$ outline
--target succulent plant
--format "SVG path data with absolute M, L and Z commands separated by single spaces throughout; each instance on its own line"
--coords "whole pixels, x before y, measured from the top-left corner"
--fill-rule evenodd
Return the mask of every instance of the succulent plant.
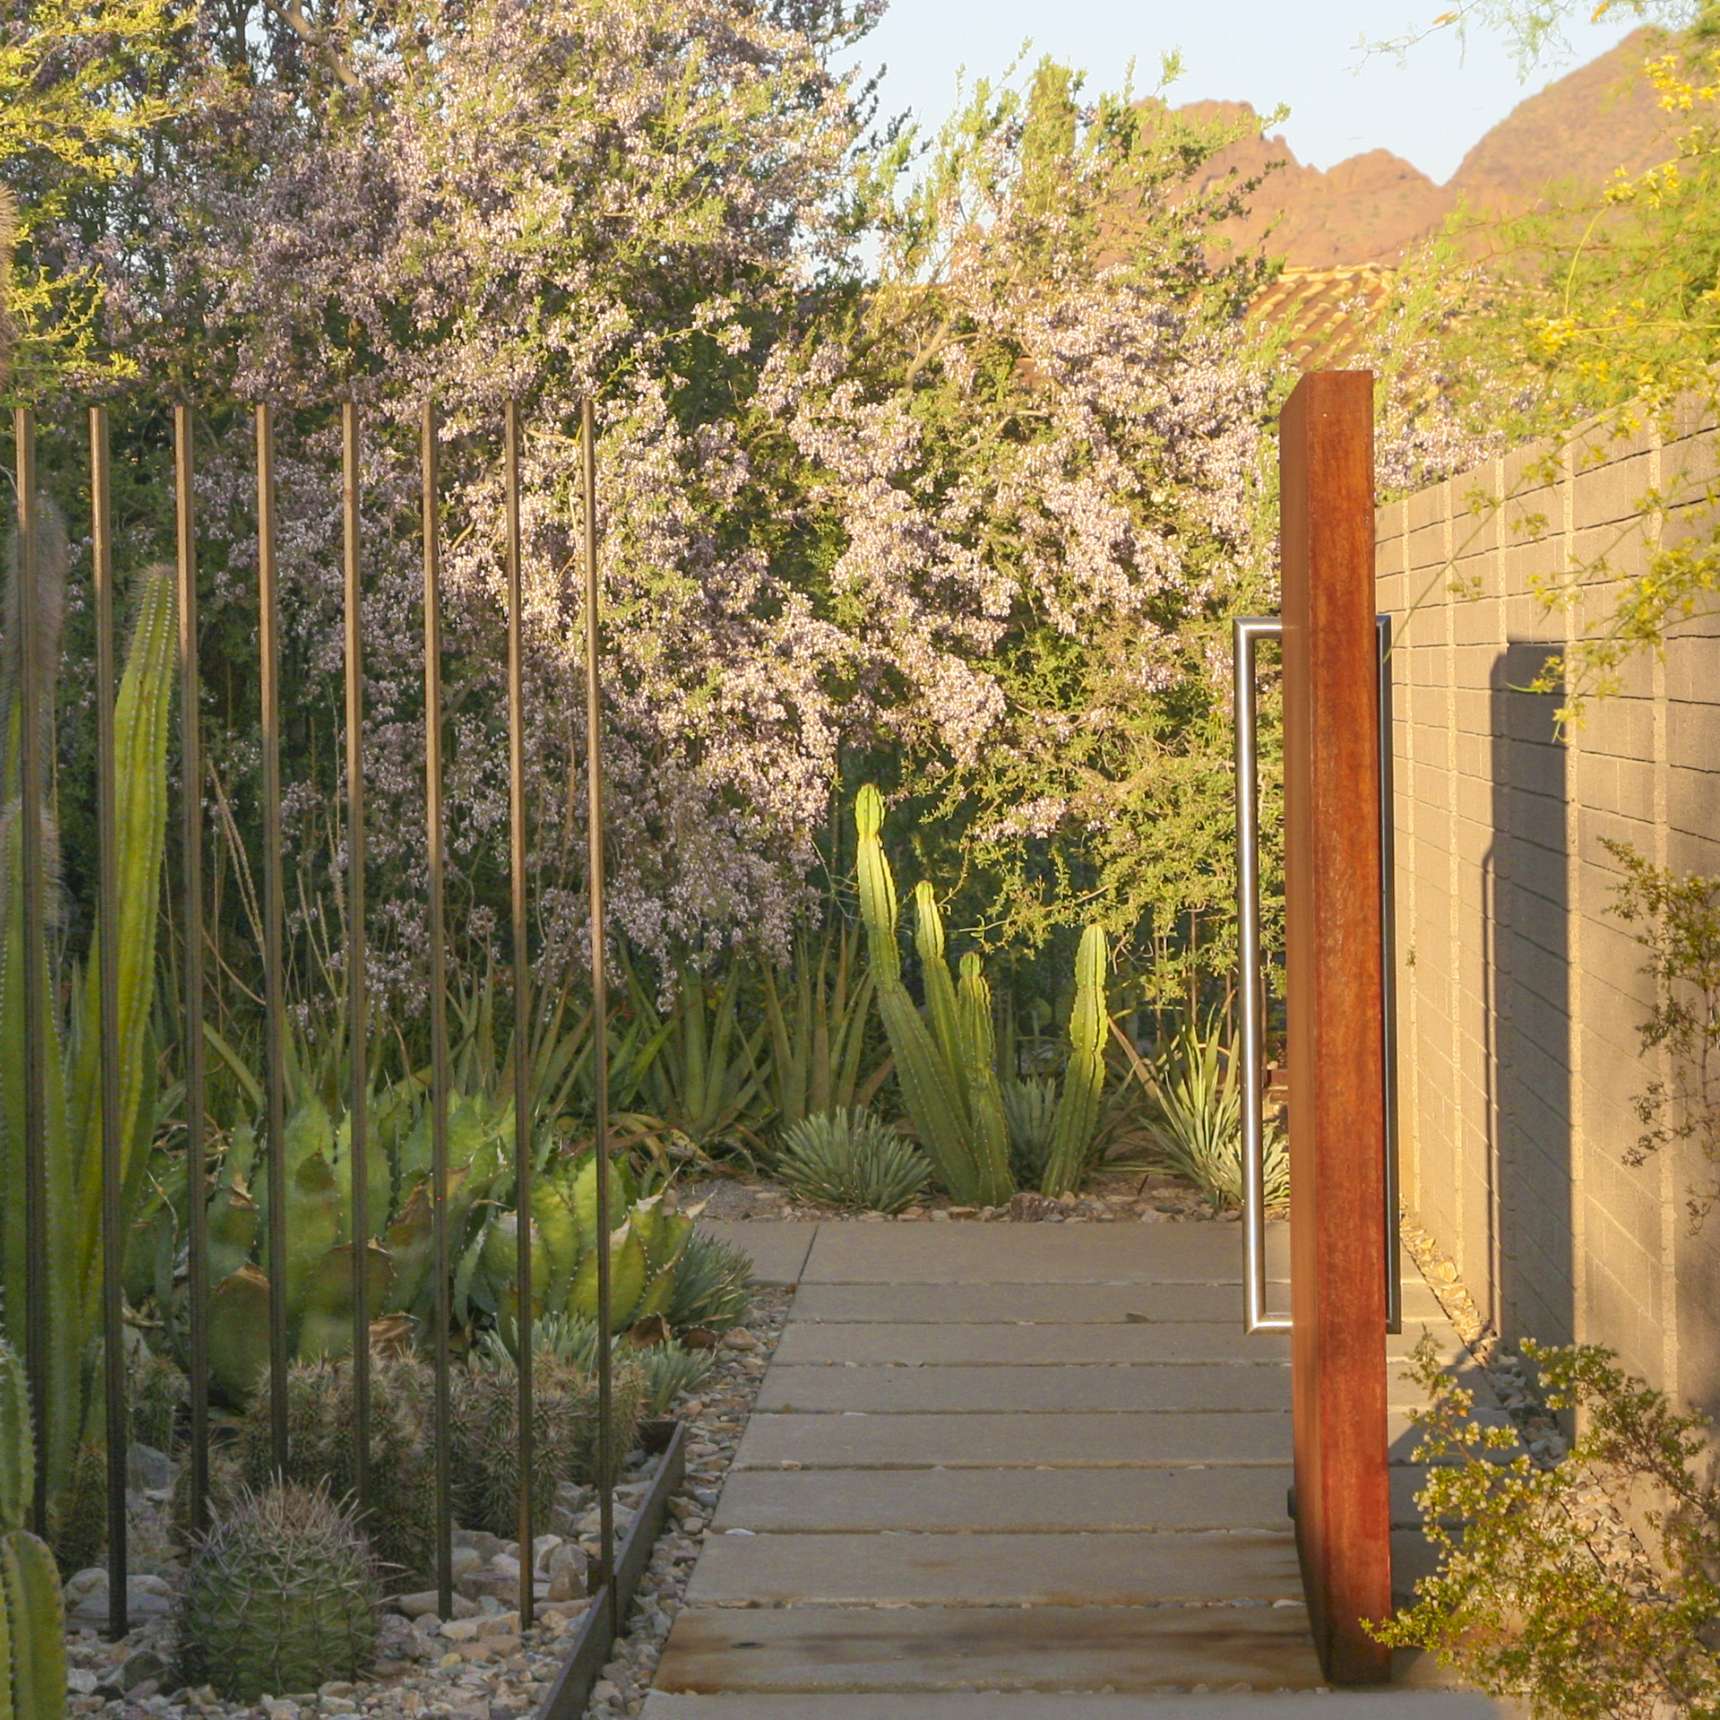
M 385 1587 L 393 1590 L 427 1581 L 434 1568 L 436 1540 L 434 1456 L 428 1440 L 432 1386 L 430 1369 L 416 1358 L 373 1350 L 370 1363 L 369 1459 L 366 1509 L 358 1521 L 372 1546 Z M 267 1394 L 257 1394 L 240 1425 L 238 1449 L 241 1476 L 254 1492 L 278 1480 L 310 1489 L 323 1483 L 340 1499 L 356 1490 L 356 1412 L 350 1359 L 294 1363 L 287 1376 L 288 1461 L 284 1475 L 275 1475 Z
M 701 1329 L 716 1334 L 744 1322 L 751 1305 L 752 1260 L 744 1250 L 707 1232 L 695 1229 L 683 1251 L 666 1315 L 669 1326 L 678 1333 Z
M 673 1340 L 640 1351 L 645 1373 L 645 1415 L 653 1418 L 667 1415 L 677 1399 L 698 1390 L 710 1376 L 716 1364 L 709 1351 L 690 1350 Z
M 264 1696 L 312 1691 L 329 1679 L 355 1679 L 368 1671 L 375 1660 L 381 1593 L 370 1548 L 350 1514 L 335 1503 L 326 1489 L 279 1485 L 257 1492 L 244 1489 L 232 1507 L 218 1518 L 191 1560 L 177 1616 L 179 1672 L 187 1685 L 211 1684 L 226 1700 L 254 1702 Z
M 128 1355 L 126 1404 L 130 1439 L 171 1455 L 177 1443 L 179 1414 L 188 1397 L 188 1383 L 184 1373 L 171 1358 L 156 1353 L 140 1340 L 131 1346 Z
M 58 1571 L 47 1545 L 23 1527 L 34 1487 L 35 1445 L 27 1386 L 15 1352 L 0 1339 L 0 1715 L 11 1720 L 60 1720 L 65 1706 L 66 1678 L 63 1605 Z
M 1104 986 L 1108 949 L 1102 928 L 1091 923 L 1083 931 L 1076 958 L 1076 989 L 1069 1022 L 1070 1053 L 1065 1069 L 1048 1155 L 1041 1180 L 1041 1192 L 1052 1196 L 1078 1187 L 1087 1169 L 1098 1125 L 1105 1070 L 1104 1055 L 1109 1023 Z
M 1037 1185 L 1043 1175 L 1051 1147 L 1058 1100 L 1057 1082 L 1052 1077 L 1029 1077 L 1004 1081 L 1002 1088 L 1002 1097 L 1009 1130 L 1012 1166 L 1018 1181 L 1024 1185 Z
M 777 1175 L 801 1198 L 845 1209 L 896 1213 L 911 1203 L 928 1182 L 931 1168 L 921 1151 L 896 1131 L 857 1107 L 808 1117 L 787 1132 L 774 1162 Z

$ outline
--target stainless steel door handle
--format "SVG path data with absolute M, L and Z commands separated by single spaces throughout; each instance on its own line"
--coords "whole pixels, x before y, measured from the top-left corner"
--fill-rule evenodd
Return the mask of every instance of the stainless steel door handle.
M 1237 864 L 1242 1122 L 1244 1273 L 1244 1331 L 1249 1334 L 1291 1330 L 1290 1316 L 1266 1311 L 1263 1094 L 1261 1080 L 1264 1041 L 1259 886 L 1259 810 L 1256 675 L 1257 646 L 1260 640 L 1281 638 L 1282 623 L 1275 617 L 1238 617 L 1233 624 L 1233 662 L 1237 831 Z M 1384 990 L 1383 1042 L 1385 1143 L 1384 1194 L 1386 1209 L 1386 1330 L 1401 1332 L 1401 1258 L 1398 1219 L 1396 1044 L 1395 1019 L 1391 743 L 1390 619 L 1380 615 L 1376 621 L 1379 643 L 1380 799 L 1382 916 L 1381 938 Z

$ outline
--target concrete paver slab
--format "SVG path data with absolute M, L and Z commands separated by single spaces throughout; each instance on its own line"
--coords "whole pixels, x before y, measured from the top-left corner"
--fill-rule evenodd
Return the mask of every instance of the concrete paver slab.
M 734 1458 L 736 1469 L 779 1467 L 901 1467 L 1106 1466 L 1214 1462 L 1283 1462 L 1292 1449 L 1288 1413 L 1198 1413 L 1153 1415 L 1119 1412 L 1106 1414 L 1028 1415 L 996 1414 L 754 1414 Z
M 804 1264 L 819 1226 L 815 1223 L 780 1220 L 700 1220 L 700 1228 L 744 1251 L 752 1258 L 754 1281 L 768 1284 L 793 1285 L 799 1282 Z
M 1159 1283 L 1240 1281 L 1242 1265 L 1241 1229 L 1233 1224 L 1137 1223 L 1004 1225 L 959 1222 L 948 1224 L 822 1224 L 803 1273 L 808 1283 L 898 1283 L 1033 1284 L 1101 1282 Z M 1287 1226 L 1273 1223 L 1267 1231 L 1268 1270 L 1279 1277 L 1288 1274 Z
M 1517 1709 L 1475 1693 L 1456 1691 L 1318 1691 L 1277 1694 L 1254 1692 L 1230 1694 L 1116 1695 L 1085 1691 L 1081 1695 L 985 1692 L 758 1696 L 649 1694 L 643 1712 L 644 1720 L 1068 1720 L 1073 1712 L 1081 1720 L 1305 1720 L 1332 1712 L 1362 1720 L 1382 1714 L 1389 1720 L 1488 1720 L 1517 1713 Z
M 959 1324 L 1209 1322 L 1240 1327 L 1243 1302 L 1241 1283 L 1145 1284 L 1130 1281 L 1032 1284 L 957 1284 L 904 1282 L 885 1284 L 805 1283 L 796 1298 L 796 1321 L 880 1321 L 900 1323 Z M 1431 1288 L 1419 1280 L 1404 1287 L 1405 1318 L 1445 1321 Z M 1288 1305 L 1288 1284 L 1269 1286 L 1269 1301 L 1275 1306 Z
M 1149 1469 L 767 1470 L 733 1472 L 724 1485 L 713 1523 L 717 1530 L 849 1532 L 1007 1530 L 1026 1532 L 1105 1532 L 1150 1529 L 1282 1528 L 1287 1521 L 1287 1495 L 1293 1474 L 1287 1461 L 1281 1465 L 1188 1465 Z M 1393 1527 L 1417 1527 L 1422 1520 L 1414 1495 L 1425 1483 L 1425 1467 L 1394 1464 L 1390 1473 Z
M 707 1541 L 688 1590 L 688 1604 L 827 1605 L 1087 1606 L 1118 1607 L 1217 1602 L 1302 1603 L 1302 1584 L 1294 1536 L 1288 1525 L 1276 1532 L 1254 1531 L 1035 1534 L 721 1535 Z
M 1145 1366 L 1164 1362 L 1285 1363 L 1289 1356 L 1288 1337 L 1282 1333 L 1244 1334 L 1241 1329 L 1214 1322 L 1143 1324 L 1017 1325 L 901 1324 L 878 1322 L 789 1324 L 775 1355 L 783 1365 L 823 1362 L 1025 1366 L 1082 1363 L 1125 1363 Z M 1388 1357 L 1401 1362 L 1419 1339 L 1419 1331 L 1385 1339 Z M 1444 1353 L 1455 1354 L 1462 1348 L 1454 1328 L 1432 1327 Z
M 1289 1367 L 1248 1367 L 1192 1364 L 1139 1367 L 1093 1365 L 1022 1368 L 787 1365 L 772 1368 L 758 1400 L 757 1410 L 816 1412 L 1069 1412 L 1231 1410 L 1289 1410 L 1291 1386 Z
M 656 1686 L 670 1692 L 834 1693 L 987 1690 L 1135 1692 L 1247 1683 L 1267 1688 L 1313 1689 L 1322 1682 L 1302 1606 L 1218 1606 L 1181 1608 L 961 1607 L 747 1609 L 690 1607 L 680 1615 L 668 1640 Z

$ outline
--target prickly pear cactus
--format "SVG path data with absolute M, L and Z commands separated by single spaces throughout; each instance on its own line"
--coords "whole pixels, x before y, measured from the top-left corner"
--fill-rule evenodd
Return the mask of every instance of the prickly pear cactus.
M 332 1501 L 327 1491 L 287 1485 L 243 1494 L 201 1542 L 189 1568 L 177 1618 L 179 1671 L 187 1685 L 211 1684 L 227 1700 L 254 1702 L 264 1695 L 311 1691 L 330 1679 L 356 1679 L 368 1671 L 375 1660 L 381 1592 L 369 1547 L 350 1516 Z

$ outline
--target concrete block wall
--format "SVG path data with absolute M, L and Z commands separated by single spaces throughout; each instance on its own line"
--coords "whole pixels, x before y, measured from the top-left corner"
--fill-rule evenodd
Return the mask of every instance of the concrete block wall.
M 1526 691 L 1547 657 L 1581 632 L 1585 611 L 1546 607 L 1535 583 L 1602 556 L 1617 579 L 1638 569 L 1658 532 L 1704 529 L 1705 493 L 1720 483 L 1716 431 L 1691 417 L 1668 432 L 1523 450 L 1377 510 L 1379 608 L 1393 617 L 1392 679 L 1401 1168 L 1405 1201 L 1455 1258 L 1465 1280 L 1505 1336 L 1602 1343 L 1683 1402 L 1720 1416 L 1720 1211 L 1692 1233 L 1685 1195 L 1705 1174 L 1695 1159 L 1663 1153 L 1634 1168 L 1626 1159 L 1641 1130 L 1632 1101 L 1661 1070 L 1639 1050 L 1638 1027 L 1653 1003 L 1640 947 L 1612 911 L 1618 867 L 1604 839 L 1626 840 L 1661 865 L 1720 874 L 1720 619 L 1710 616 L 1677 626 L 1662 663 L 1645 657 L 1627 666 L 1619 694 L 1594 703 L 1581 726 L 1556 725 L 1557 698 Z M 1691 505 L 1666 517 L 1640 511 L 1648 491 L 1690 495 Z M 1585 601 L 1591 615 L 1613 592 L 1603 583 Z

